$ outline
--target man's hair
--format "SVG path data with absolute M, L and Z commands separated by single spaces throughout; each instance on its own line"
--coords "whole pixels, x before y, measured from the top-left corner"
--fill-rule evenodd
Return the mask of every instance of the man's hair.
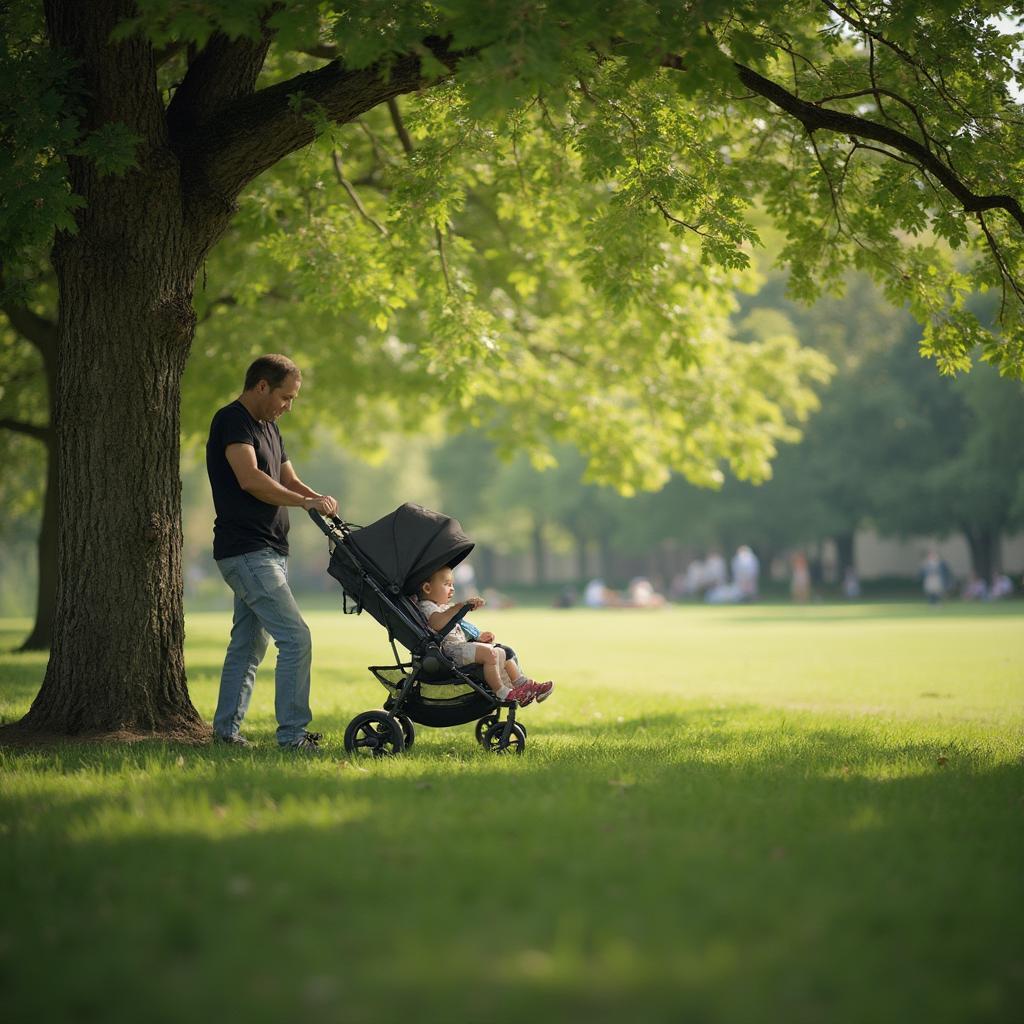
M 258 357 L 249 367 L 246 373 L 243 390 L 247 391 L 255 388 L 261 380 L 265 380 L 271 389 L 279 387 L 287 378 L 293 376 L 301 381 L 301 372 L 293 361 L 284 355 L 271 354 Z

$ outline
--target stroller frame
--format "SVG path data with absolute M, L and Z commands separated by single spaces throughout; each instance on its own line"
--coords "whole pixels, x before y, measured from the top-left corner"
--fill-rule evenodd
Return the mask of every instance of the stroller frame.
M 371 607 L 387 608 L 388 616 L 373 615 L 386 629 L 394 657 L 394 665 L 368 665 L 368 671 L 390 692 L 382 711 L 365 711 L 350 722 L 344 741 L 350 753 L 368 752 L 376 756 L 400 753 L 412 746 L 415 738 L 414 720 L 431 727 L 445 727 L 477 720 L 476 733 L 478 742 L 487 750 L 502 753 L 512 750 L 521 755 L 525 746 L 526 728 L 515 719 L 519 704 L 514 700 L 500 700 L 481 678 L 482 671 L 460 667 L 443 651 L 442 641 L 469 613 L 469 606 L 461 608 L 440 632 L 432 629 L 426 619 L 396 582 L 386 583 L 387 575 L 366 553 L 353 548 L 351 524 L 336 516 L 324 517 L 312 509 L 308 515 L 328 539 L 331 559 L 344 558 L 358 581 L 358 594 L 332 571 L 342 585 L 344 614 L 361 614 L 369 594 L 375 602 Z M 438 712 L 432 716 L 423 701 L 431 701 L 423 692 L 423 687 L 454 685 L 468 686 L 480 699 L 467 715 Z M 406 659 L 400 654 L 391 620 L 392 615 L 408 634 L 419 638 Z M 391 678 L 400 672 L 400 680 Z

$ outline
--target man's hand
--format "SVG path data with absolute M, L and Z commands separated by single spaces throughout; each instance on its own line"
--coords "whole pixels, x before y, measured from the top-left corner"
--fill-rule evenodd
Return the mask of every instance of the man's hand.
M 332 515 L 337 511 L 338 507 L 336 500 L 330 496 L 320 496 L 315 498 L 307 498 L 304 504 L 307 510 L 315 510 L 325 516 Z
M 487 644 L 494 643 L 495 639 L 493 632 L 487 631 L 483 631 L 478 638 L 479 642 Z
M 485 602 L 482 597 L 474 597 L 469 599 L 464 603 L 474 610 L 478 609 L 484 606 Z

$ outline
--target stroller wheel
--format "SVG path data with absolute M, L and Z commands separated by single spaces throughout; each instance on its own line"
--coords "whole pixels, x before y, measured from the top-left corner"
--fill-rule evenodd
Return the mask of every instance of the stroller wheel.
M 492 726 L 498 722 L 498 716 L 495 712 L 482 718 L 477 722 L 475 731 L 477 742 L 484 745 L 485 736 L 487 732 Z
M 484 744 L 487 731 L 500 720 L 497 713 L 492 713 L 479 720 L 476 725 L 476 738 L 478 743 Z M 525 738 L 528 734 L 527 728 L 524 724 L 517 722 L 516 725 L 523 734 Z
M 526 732 L 519 723 L 511 723 L 505 722 L 496 722 L 487 729 L 482 742 L 484 748 L 490 752 L 502 754 L 512 751 L 519 755 L 523 753 L 526 743 Z M 508 726 L 508 736 L 504 735 Z
M 407 750 L 411 748 L 415 740 L 415 730 L 413 720 L 405 715 L 396 715 L 397 719 L 401 726 L 404 738 L 404 749 Z
M 401 753 L 406 749 L 405 736 L 402 725 L 382 711 L 367 711 L 356 716 L 350 723 L 345 732 L 344 743 L 346 751 L 359 755 L 378 757 Z

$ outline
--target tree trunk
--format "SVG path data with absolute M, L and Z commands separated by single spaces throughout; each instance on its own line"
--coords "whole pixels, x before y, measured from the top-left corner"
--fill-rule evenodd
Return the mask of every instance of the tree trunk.
M 102 174 L 94 160 L 69 155 L 70 189 L 86 201 L 76 214 L 76 234 L 58 233 L 52 256 L 60 297 L 55 415 L 58 525 L 58 576 L 52 650 L 43 686 L 21 726 L 59 733 L 139 731 L 191 738 L 209 734 L 189 700 L 185 678 L 179 458 L 179 411 L 182 374 L 195 330 L 191 291 L 205 253 L 228 228 L 240 190 L 260 172 L 314 139 L 316 130 L 307 110 L 297 108 L 293 98 L 301 94 L 338 123 L 353 120 L 386 99 L 426 86 L 419 51 L 352 71 L 337 62 L 255 92 L 255 86 L 274 32 L 269 22 L 276 5 L 266 6 L 259 39 L 215 33 L 194 57 L 165 112 L 152 46 L 140 33 L 112 42 L 114 28 L 137 14 L 136 0 L 43 0 L 50 43 L 73 64 L 82 139 L 115 129 L 134 140 L 135 167 L 124 175 Z M 433 56 L 453 67 L 461 55 L 449 51 L 446 39 L 426 39 Z
M 76 235 L 58 234 L 52 256 L 59 287 L 58 383 L 55 401 L 58 487 L 58 578 L 52 651 L 42 688 L 22 724 L 29 729 L 73 735 L 85 732 L 153 732 L 192 738 L 202 733 L 202 723 L 188 696 L 185 676 L 179 458 L 180 383 L 196 323 L 190 299 L 199 260 L 185 225 L 178 161 L 168 146 L 151 47 L 136 37 L 115 45 L 109 42 L 111 28 L 132 9 L 129 3 L 73 4 L 50 0 L 46 6 L 51 38 L 77 58 L 89 103 L 83 131 L 120 121 L 140 139 L 137 168 L 120 177 L 99 175 L 96 165 L 80 157 L 69 161 L 72 186 L 85 200 Z
M 36 617 L 32 631 L 18 650 L 24 651 L 49 650 L 51 646 L 56 607 L 59 474 L 54 432 L 51 426 L 46 442 L 47 474 L 43 504 L 43 510 L 37 549 L 38 569 Z M 53 392 L 50 390 L 51 419 L 52 424 Z M 51 381 L 51 388 L 55 387 L 55 381 Z
M 1000 568 L 1000 531 L 991 527 L 981 527 L 963 526 L 963 532 L 969 548 L 973 573 L 985 582 L 991 582 L 993 576 Z
M 546 554 L 544 536 L 544 522 L 537 516 L 534 520 L 532 538 L 534 573 L 534 580 L 536 585 L 541 586 L 546 583 Z
M 850 531 L 843 533 L 838 533 L 833 538 L 837 554 L 837 570 L 838 578 L 841 582 L 845 578 L 847 570 L 855 567 L 855 531 Z
M 133 268 L 111 254 L 106 260 L 88 257 L 95 238 L 90 231 L 64 244 L 55 259 L 60 287 L 60 380 L 57 395 L 57 419 L 59 491 L 58 587 L 52 653 L 43 685 L 24 723 L 49 732 L 115 731 L 192 732 L 201 722 L 188 697 L 183 657 L 184 629 L 182 597 L 179 450 L 180 383 L 193 327 L 190 274 L 167 241 L 173 230 L 173 211 L 160 209 L 159 192 L 154 187 L 146 224 L 133 224 L 120 241 L 132 251 Z

